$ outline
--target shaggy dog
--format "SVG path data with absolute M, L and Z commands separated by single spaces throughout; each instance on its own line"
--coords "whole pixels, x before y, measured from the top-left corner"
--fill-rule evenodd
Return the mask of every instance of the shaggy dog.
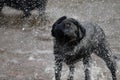
M 74 64 L 82 59 L 85 67 L 85 80 L 91 80 L 90 72 L 91 60 L 91 54 L 94 53 L 105 61 L 107 66 L 111 72 L 113 80 L 117 80 L 116 77 L 116 64 L 113 58 L 109 47 L 108 46 L 106 38 L 104 32 L 98 25 L 90 23 L 80 23 L 76 20 L 72 18 L 68 18 L 65 16 L 64 16 L 60 18 L 53 24 L 52 29 L 52 35 L 54 38 L 54 46 L 55 64 L 55 78 L 56 80 L 60 80 L 61 75 L 62 63 L 65 62 L 69 67 L 70 72 L 69 73 L 68 80 L 73 80 L 74 66 L 75 68 Z
M 4 6 L 8 6 L 16 9 L 21 10 L 23 11 L 25 15 L 23 16 L 27 17 L 31 15 L 30 12 L 32 10 L 36 8 L 38 8 L 40 12 L 40 15 L 44 14 L 44 13 L 46 6 L 47 0 L 0 0 L 0 12 Z

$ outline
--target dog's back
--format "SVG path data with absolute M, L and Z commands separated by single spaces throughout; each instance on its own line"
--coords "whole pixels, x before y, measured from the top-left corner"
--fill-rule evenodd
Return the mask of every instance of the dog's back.
M 32 10 L 36 8 L 41 7 L 42 9 L 42 6 L 46 6 L 46 4 L 47 0 L 3 0 L 2 3 L 3 1 L 4 5 L 17 9 L 23 10 L 25 8 L 29 8 L 27 9 Z
M 106 41 L 105 38 L 106 37 L 104 32 L 102 28 L 96 24 L 94 24 L 89 22 L 85 22 L 80 24 L 83 26 L 81 27 L 85 28 L 86 31 L 84 32 L 86 32 L 84 37 L 83 40 L 82 39 L 80 43 L 81 43 L 80 45 L 82 45 L 82 41 L 83 41 L 84 45 L 84 47 L 86 42 L 86 47 L 89 46 L 88 44 L 90 44 L 91 47 L 92 45 L 96 47 L 99 43 Z
M 40 12 L 39 11 L 40 15 L 44 15 L 47 2 L 47 0 L 0 0 L 0 12 L 1 12 L 3 7 L 6 6 L 14 8 L 18 10 L 22 10 L 24 13 L 25 14 L 24 17 L 29 17 L 31 15 L 30 12 L 32 10 L 36 8 L 38 8 Z

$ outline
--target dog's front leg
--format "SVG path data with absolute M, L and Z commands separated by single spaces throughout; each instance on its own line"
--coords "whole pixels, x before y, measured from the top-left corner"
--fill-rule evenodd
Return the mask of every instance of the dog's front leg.
M 55 80 L 60 80 L 61 77 L 61 73 L 63 60 L 58 57 L 55 57 Z
M 84 73 L 85 71 L 85 80 L 91 80 L 91 75 L 89 74 L 91 74 L 90 70 L 92 59 L 91 61 L 91 57 L 92 56 L 88 55 L 83 58 L 83 62 L 85 69 Z
M 68 80 L 73 80 L 74 76 L 73 78 L 74 74 L 74 65 L 72 64 L 70 65 L 69 66 L 69 70 L 70 70 L 68 78 Z

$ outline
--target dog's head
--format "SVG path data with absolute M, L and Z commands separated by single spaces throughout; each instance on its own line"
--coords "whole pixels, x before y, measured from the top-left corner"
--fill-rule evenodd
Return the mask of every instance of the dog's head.
M 53 24 L 52 28 L 52 32 L 51 30 L 52 34 L 53 38 L 54 37 L 58 40 L 67 42 L 78 41 L 79 41 L 84 37 L 85 31 L 81 24 L 76 20 L 72 18 L 68 18 L 65 16 L 64 16 L 60 18 Z

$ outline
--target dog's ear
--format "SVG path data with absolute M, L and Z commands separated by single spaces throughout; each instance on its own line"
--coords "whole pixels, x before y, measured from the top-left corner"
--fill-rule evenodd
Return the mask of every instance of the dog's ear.
M 71 22 L 73 22 L 77 27 L 78 31 L 76 32 L 78 36 L 78 40 L 82 40 L 85 35 L 85 30 L 81 24 L 75 19 L 71 18 Z
M 61 22 L 67 18 L 66 16 L 63 16 L 61 17 L 54 23 L 52 27 L 56 26 L 56 25 L 61 23 Z
M 51 32 L 52 32 L 52 36 L 55 36 L 54 30 L 57 24 L 59 24 L 68 17 L 64 16 L 63 16 L 61 17 L 53 24 Z

